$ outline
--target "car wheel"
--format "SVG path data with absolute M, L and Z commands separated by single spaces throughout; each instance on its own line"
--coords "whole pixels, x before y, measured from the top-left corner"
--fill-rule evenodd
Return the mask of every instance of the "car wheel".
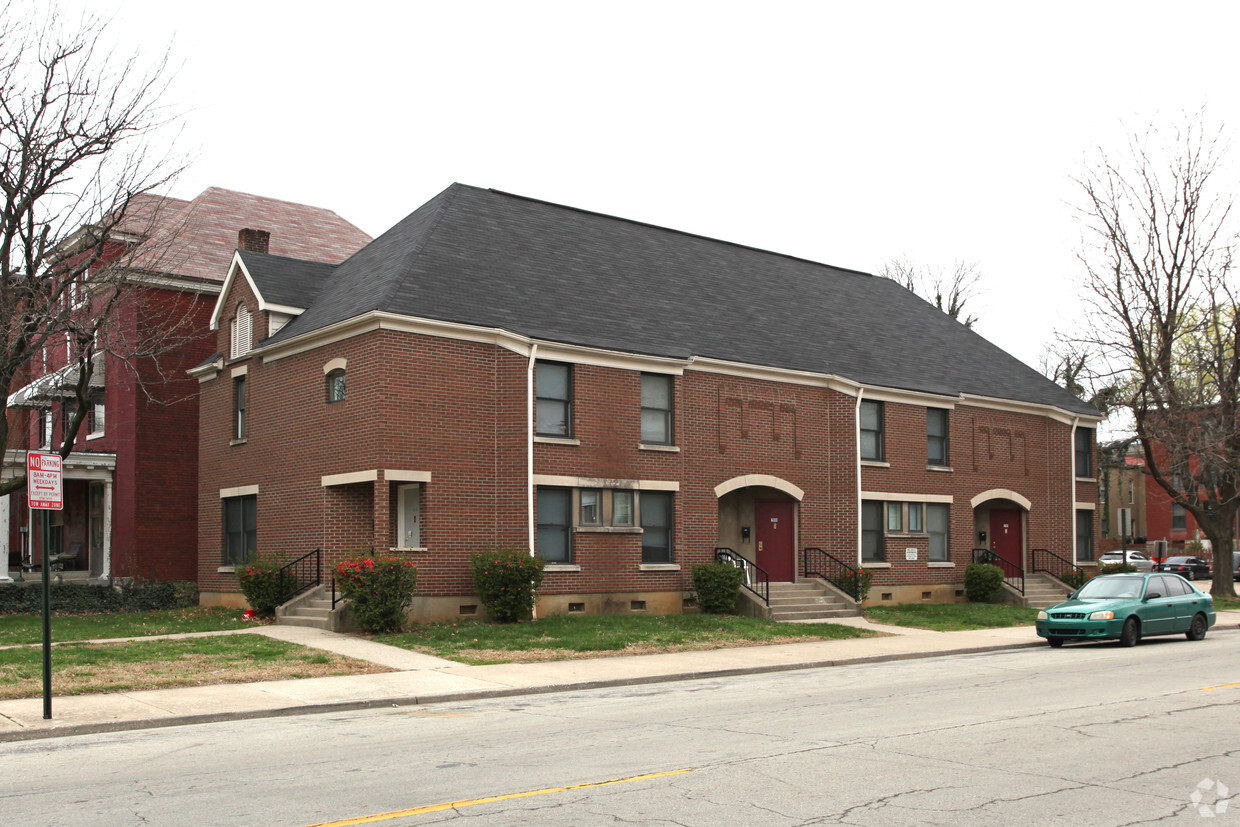
M 1141 634 L 1139 621 L 1134 617 L 1129 617 L 1125 622 L 1123 626 L 1120 641 L 1121 645 L 1127 647 L 1135 646 L 1140 640 Z
M 1048 638 L 1047 641 L 1049 645 L 1053 648 L 1059 648 L 1063 646 L 1064 642 L 1062 639 L 1056 638 Z
M 1195 572 L 1190 569 L 1187 573 L 1187 578 L 1190 582 L 1195 580 Z
M 1198 613 L 1193 619 L 1189 629 L 1186 633 L 1187 640 L 1198 641 L 1205 638 L 1208 628 L 1208 623 L 1204 614 Z

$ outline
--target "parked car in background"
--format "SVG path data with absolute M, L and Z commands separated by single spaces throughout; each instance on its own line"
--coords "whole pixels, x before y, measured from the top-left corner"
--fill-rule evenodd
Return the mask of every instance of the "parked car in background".
M 1191 581 L 1198 578 L 1209 579 L 1212 575 L 1212 564 L 1202 558 L 1191 556 L 1173 556 L 1165 559 L 1162 563 L 1156 564 L 1155 571 L 1176 573 Z
M 1135 567 L 1138 572 L 1152 572 L 1154 568 L 1154 561 L 1142 552 L 1130 550 L 1127 553 L 1127 562 Z M 1111 551 L 1103 554 L 1099 559 L 1099 565 L 1119 564 L 1125 561 L 1122 551 Z
M 1037 634 L 1056 648 L 1070 641 L 1118 639 L 1123 646 L 1134 646 L 1144 636 L 1184 633 L 1189 640 L 1201 640 L 1216 620 L 1212 595 L 1199 590 L 1180 576 L 1173 574 L 1127 574 L 1100 575 L 1088 581 L 1066 601 L 1038 612 L 1035 624 Z
M 1233 558 L 1234 580 L 1240 580 L 1240 552 L 1233 552 Z

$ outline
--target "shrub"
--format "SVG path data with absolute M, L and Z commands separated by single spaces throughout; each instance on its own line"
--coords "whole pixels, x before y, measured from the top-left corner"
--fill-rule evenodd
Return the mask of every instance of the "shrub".
M 1129 573 L 1138 571 L 1136 566 L 1130 563 L 1107 563 L 1101 565 L 1099 569 L 1099 574 Z
M 50 602 L 53 613 L 62 615 L 134 612 L 178 608 L 198 605 L 196 584 L 183 582 L 163 582 L 139 585 L 114 583 L 114 585 L 50 584 Z M 36 579 L 0 587 L 0 614 L 39 614 L 42 610 L 40 582 Z
M 694 588 L 697 594 L 698 607 L 703 613 L 720 614 L 729 614 L 735 612 L 744 575 L 744 570 L 722 562 L 694 565 L 691 571 Z
M 530 617 L 535 603 L 536 591 L 544 576 L 545 561 L 528 553 L 509 548 L 480 551 L 471 555 L 473 577 L 480 599 L 486 607 L 492 620 L 501 623 L 513 623 Z
M 251 608 L 261 617 L 272 617 L 276 609 L 284 600 L 284 595 L 293 588 L 293 576 L 291 572 L 280 572 L 284 562 L 278 557 L 266 555 L 257 555 L 247 563 L 237 566 L 236 571 L 241 590 Z
M 416 588 L 417 571 L 412 560 L 391 556 L 356 555 L 337 563 L 334 574 L 343 597 L 349 601 L 349 611 L 354 621 L 363 632 L 399 632 L 404 628 Z
M 874 573 L 859 568 L 855 573 L 851 571 L 843 571 L 831 578 L 831 582 L 839 588 L 850 594 L 854 592 L 854 585 L 858 602 L 864 601 L 868 597 Z
M 998 566 L 985 563 L 975 563 L 966 566 L 965 583 L 966 598 L 971 602 L 986 603 L 993 602 L 1002 591 L 1003 577 L 1003 570 Z
M 1063 582 L 1074 590 L 1079 589 L 1091 577 L 1083 570 L 1072 569 L 1062 573 L 1059 578 Z

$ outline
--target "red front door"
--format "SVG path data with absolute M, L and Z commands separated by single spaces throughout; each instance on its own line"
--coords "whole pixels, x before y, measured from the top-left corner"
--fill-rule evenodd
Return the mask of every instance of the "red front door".
M 991 509 L 990 514 L 990 549 L 1002 559 L 1001 567 L 1004 571 L 1005 576 L 1018 576 L 1022 567 L 1023 534 L 1022 529 L 1022 511 L 1018 509 Z
M 772 582 L 793 582 L 795 578 L 794 510 L 795 504 L 791 501 L 755 501 L 755 537 L 757 545 L 757 565 L 767 572 Z

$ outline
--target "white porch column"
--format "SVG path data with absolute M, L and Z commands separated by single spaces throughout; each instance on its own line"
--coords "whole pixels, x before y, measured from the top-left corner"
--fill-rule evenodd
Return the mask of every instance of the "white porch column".
M 9 570 L 9 550 L 10 508 L 10 495 L 0 496 L 0 554 L 4 562 L 0 569 L 0 583 L 13 583 Z

